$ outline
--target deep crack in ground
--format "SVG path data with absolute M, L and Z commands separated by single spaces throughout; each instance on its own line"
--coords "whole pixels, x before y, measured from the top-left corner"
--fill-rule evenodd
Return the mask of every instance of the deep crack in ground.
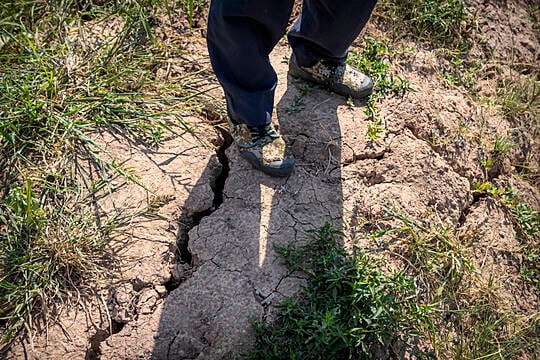
M 125 325 L 125 323 L 120 323 L 111 319 L 110 327 L 106 329 L 97 329 L 96 333 L 89 338 L 90 347 L 86 351 L 85 360 L 96 360 L 101 358 L 101 343 L 111 336 L 121 331 Z
M 189 231 L 199 225 L 203 218 L 209 216 L 223 204 L 223 195 L 224 187 L 230 171 L 229 161 L 226 155 L 226 151 L 233 141 L 231 136 L 224 128 L 216 127 L 221 136 L 222 142 L 216 152 L 217 159 L 221 165 L 221 172 L 211 181 L 211 185 L 214 195 L 211 207 L 202 211 L 197 212 L 189 216 L 179 218 L 179 229 L 177 239 L 177 246 L 176 263 L 180 262 L 186 264 L 193 265 L 193 257 L 189 249 Z M 183 280 L 171 275 L 170 278 L 164 285 L 169 293 L 180 285 Z

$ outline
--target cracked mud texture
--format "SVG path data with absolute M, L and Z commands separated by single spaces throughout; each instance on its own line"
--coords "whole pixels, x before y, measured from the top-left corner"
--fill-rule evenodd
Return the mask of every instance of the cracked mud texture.
M 276 114 L 281 131 L 289 142 L 298 161 L 294 174 L 289 179 L 274 179 L 250 168 L 233 146 L 226 151 L 230 169 L 223 192 L 223 204 L 189 232 L 189 249 L 193 257 L 194 273 L 172 291 L 164 301 L 162 311 L 153 313 L 145 323 L 128 323 L 121 333 L 111 336 L 101 348 L 105 358 L 131 358 L 143 356 L 159 359 L 228 359 L 250 349 L 254 340 L 250 323 L 254 317 L 268 321 L 272 318 L 271 304 L 298 293 L 302 278 L 290 277 L 272 249 L 276 245 L 287 245 L 292 239 L 302 243 L 307 237 L 304 231 L 320 227 L 329 221 L 347 233 L 352 234 L 356 208 L 361 208 L 376 214 L 386 207 L 405 209 L 413 216 L 427 222 L 424 213 L 435 213 L 449 223 L 457 224 L 462 213 L 472 201 L 467 178 L 455 172 L 449 164 L 423 140 L 418 138 L 405 126 L 393 126 L 381 142 L 370 144 L 365 141 L 367 128 L 362 106 L 350 108 L 345 99 L 318 88 L 303 98 L 304 109 L 296 112 L 287 111 L 297 95 L 302 84 L 286 77 L 287 65 L 280 61 L 288 52 L 286 45 L 279 45 L 271 57 L 281 79 L 276 96 L 278 102 Z M 150 339 L 157 323 L 159 323 L 152 349 L 149 343 L 134 343 L 134 339 Z
M 221 204 L 215 209 L 216 180 L 224 169 L 215 152 L 225 142 L 219 131 L 197 118 L 188 119 L 199 136 L 170 137 L 156 150 L 127 141 L 121 134 L 105 133 L 95 135 L 96 140 L 118 160 L 127 160 L 147 190 L 130 183 L 120 183 L 112 197 L 100 203 L 100 211 L 111 212 L 116 208 L 138 208 L 159 196 L 167 199 L 158 210 L 160 217 L 135 218 L 115 244 L 121 257 L 112 283 L 97 284 L 94 296 L 76 307 L 67 307 L 59 313 L 60 324 L 36 330 L 33 339 L 34 353 L 28 342 L 15 344 L 6 358 L 83 359 L 231 359 L 253 346 L 252 318 L 271 322 L 275 310 L 272 305 L 299 292 L 303 278 L 289 275 L 273 250 L 273 246 L 306 241 L 307 231 L 329 223 L 346 234 L 348 243 L 368 247 L 359 218 L 363 216 L 379 216 L 385 208 L 403 211 L 422 224 L 443 224 L 460 230 L 463 234 L 478 233 L 473 240 L 475 268 L 482 269 L 480 282 L 492 272 L 506 274 L 497 280 L 505 295 L 502 306 L 516 308 L 524 313 L 538 311 L 538 297 L 524 286 L 519 276 L 520 254 L 515 232 L 507 213 L 489 199 L 474 200 L 470 192 L 472 183 L 495 178 L 494 182 L 508 183 L 519 190 L 534 209 L 540 208 L 538 189 L 516 178 L 504 175 L 488 176 L 479 164 L 489 141 L 496 135 L 504 136 L 513 128 L 497 109 L 477 106 L 460 90 L 446 86 L 440 80 L 441 62 L 435 51 L 417 47 L 398 72 L 400 76 L 408 80 L 416 91 L 407 93 L 404 98 L 388 98 L 381 109 L 386 129 L 381 140 L 371 143 L 366 140 L 368 126 L 363 103 L 356 101 L 356 107 L 348 106 L 346 99 L 316 87 L 303 95 L 302 83 L 287 77 L 287 64 L 281 60 L 291 52 L 285 44 L 279 44 L 270 57 L 279 77 L 274 119 L 298 160 L 294 174 L 286 179 L 274 179 L 252 169 L 231 146 L 225 153 L 230 169 L 225 180 Z M 529 61 L 538 59 L 538 39 L 518 2 L 509 1 L 493 4 L 488 1 L 470 0 L 477 10 L 481 34 L 488 44 L 494 44 L 494 57 L 507 60 L 513 54 Z M 156 78 L 170 81 L 181 78 L 183 70 L 172 63 L 169 69 L 156 69 Z M 209 66 L 207 59 L 200 60 L 206 47 L 197 43 L 198 50 L 192 55 L 203 66 Z M 182 247 L 182 259 L 176 258 L 177 244 Z M 301 100 L 301 108 L 292 105 Z M 213 92 L 220 99 L 219 89 Z

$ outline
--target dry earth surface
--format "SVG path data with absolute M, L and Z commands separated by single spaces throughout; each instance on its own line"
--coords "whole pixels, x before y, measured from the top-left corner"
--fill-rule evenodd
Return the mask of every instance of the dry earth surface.
M 386 98 L 380 105 L 386 129 L 380 141 L 366 142 L 368 127 L 363 103 L 348 104 L 346 99 L 318 88 L 304 95 L 301 84 L 288 77 L 285 59 L 291 52 L 283 40 L 270 56 L 278 74 L 275 120 L 297 157 L 297 169 L 288 179 L 274 179 L 254 170 L 241 158 L 225 133 L 202 116 L 187 119 L 197 133 L 170 136 L 155 150 L 130 142 L 120 134 L 103 132 L 92 135 L 105 151 L 135 170 L 144 188 L 131 182 L 119 183 L 113 196 L 99 203 L 102 209 L 143 207 L 150 203 L 159 204 L 154 217 L 135 217 L 115 245 L 121 258 L 114 279 L 95 285 L 95 296 L 60 312 L 58 322 L 33 331 L 32 340 L 21 340 L 12 346 L 6 359 L 231 359 L 253 346 L 254 338 L 251 322 L 254 318 L 270 321 L 275 310 L 272 305 L 301 291 L 302 275 L 288 275 L 272 246 L 306 241 L 305 231 L 321 227 L 328 221 L 346 234 L 346 246 L 356 244 L 376 252 L 396 268 L 403 266 L 396 255 L 403 243 L 380 249 L 365 236 L 362 219 L 384 218 L 384 209 L 402 212 L 424 225 L 443 224 L 464 234 L 480 234 L 471 240 L 478 277 L 471 282 L 494 280 L 502 292 L 501 306 L 513 308 L 522 314 L 539 314 L 539 301 L 531 285 L 522 280 L 518 272 L 523 261 L 513 223 L 500 204 L 490 198 L 474 197 L 471 191 L 474 182 L 490 180 L 498 184 L 512 184 L 536 211 L 540 208 L 538 189 L 515 175 L 510 161 L 494 174 L 488 174 L 480 164 L 486 144 L 498 134 L 505 137 L 514 129 L 499 109 L 476 103 L 463 90 L 450 86 L 440 78 L 445 63 L 435 50 L 411 43 L 414 49 L 401 57 L 394 69 L 416 89 L 399 98 Z M 476 12 L 480 37 L 494 50 L 493 57 L 502 64 L 518 59 L 539 64 L 538 29 L 534 29 L 521 1 L 468 1 Z M 539 139 L 532 137 L 525 153 L 516 150 L 515 157 L 527 156 L 537 168 Z M 190 43 L 201 67 L 209 67 L 203 42 Z M 480 92 L 493 97 L 496 83 L 487 76 L 479 81 Z M 170 82 L 181 77 L 181 69 L 176 72 L 172 70 L 156 69 L 156 76 Z M 374 37 L 383 32 L 374 23 L 366 31 Z M 301 99 L 300 109 L 292 106 Z

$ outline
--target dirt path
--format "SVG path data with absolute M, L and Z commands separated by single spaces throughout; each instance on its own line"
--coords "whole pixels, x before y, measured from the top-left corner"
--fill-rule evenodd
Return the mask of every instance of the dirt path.
M 265 321 L 272 319 L 274 303 L 298 293 L 304 279 L 289 275 L 277 257 L 272 246 L 306 241 L 305 231 L 320 227 L 328 222 L 345 233 L 347 242 L 379 252 L 364 234 L 362 219 L 382 216 L 385 209 L 401 211 L 422 224 L 444 224 L 465 233 L 481 232 L 475 256 L 480 277 L 493 272 L 504 274 L 496 279 L 504 294 L 504 302 L 524 313 L 538 311 L 538 297 L 519 280 L 519 244 L 509 216 L 493 200 L 471 196 L 471 185 L 486 178 L 485 170 L 480 166 L 482 134 L 505 134 L 511 126 L 496 109 L 476 106 L 461 90 L 443 85 L 436 70 L 439 65 L 433 52 L 416 48 L 410 56 L 410 62 L 400 70 L 416 91 L 407 93 L 403 98 L 386 99 L 382 111 L 386 129 L 381 140 L 366 142 L 368 127 L 364 104 L 348 105 L 346 99 L 318 88 L 305 92 L 304 84 L 287 77 L 287 64 L 282 60 L 290 55 L 287 44 L 279 43 L 271 57 L 278 74 L 275 121 L 290 144 L 297 159 L 297 169 L 288 179 L 274 179 L 250 168 L 220 131 L 197 118 L 188 119 L 197 131 L 196 135 L 170 136 L 158 150 L 150 150 L 109 134 L 95 134 L 97 140 L 119 160 L 128 160 L 127 165 L 134 168 L 146 190 L 132 183 L 119 184 L 114 197 L 100 204 L 105 209 L 115 207 L 135 207 L 149 202 L 157 204 L 156 216 L 134 219 L 117 248 L 124 261 L 117 265 L 119 275 L 113 285 L 105 284 L 85 304 L 61 312 L 60 323 L 34 332 L 33 353 L 39 359 L 228 359 L 248 350 L 255 342 L 250 322 L 255 318 Z M 536 188 L 501 172 L 494 181 L 511 184 L 532 199 L 532 207 L 539 207 Z M 12 346 L 8 359 L 32 355 L 30 342 Z M 528 40 L 519 44 L 537 57 L 539 47 Z M 179 262 L 175 262 L 175 245 L 181 243 Z

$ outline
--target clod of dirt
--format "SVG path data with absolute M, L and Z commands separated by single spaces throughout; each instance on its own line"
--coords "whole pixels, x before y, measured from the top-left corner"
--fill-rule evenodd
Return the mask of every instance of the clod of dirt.
M 119 323 L 126 323 L 132 320 L 135 315 L 135 300 L 136 294 L 131 283 L 124 283 L 112 289 L 108 299 L 107 304 L 109 308 L 111 318 L 115 321 Z

